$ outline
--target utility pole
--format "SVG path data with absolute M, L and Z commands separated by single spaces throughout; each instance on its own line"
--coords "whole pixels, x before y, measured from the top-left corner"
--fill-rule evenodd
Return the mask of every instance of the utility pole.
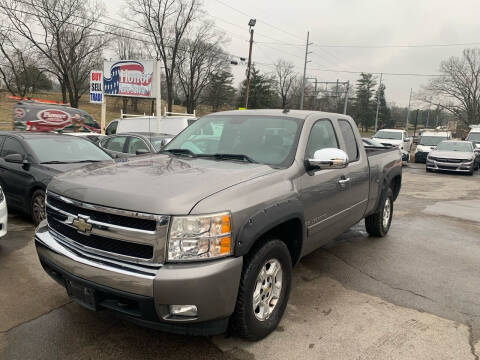
M 310 53 L 308 52 L 309 46 L 313 44 L 309 43 L 309 32 L 307 32 L 307 38 L 305 56 L 304 69 L 302 85 L 301 99 L 300 102 L 300 110 L 303 110 L 304 106 L 304 100 L 306 81 L 306 71 L 308 60 L 308 56 Z
M 410 109 L 412 93 L 413 89 L 411 88 L 409 100 L 408 111 L 407 109 L 406 125 L 405 129 L 408 133 L 408 125 L 409 121 Z
M 245 109 L 248 109 L 248 105 L 249 91 L 250 83 L 251 63 L 252 52 L 253 42 L 254 31 L 253 27 L 254 27 L 256 23 L 256 19 L 250 19 L 249 24 L 248 22 L 250 35 L 249 56 L 248 60 L 247 77 L 246 85 L 245 104 Z
M 345 100 L 343 114 L 347 114 L 348 99 L 349 85 L 349 81 L 347 81 L 345 95 Z
M 379 84 L 377 91 L 377 106 L 376 110 L 375 127 L 375 133 L 377 132 L 378 128 L 378 122 L 379 108 L 380 104 L 379 91 L 381 87 L 382 83 L 383 72 L 382 74 L 381 72 Z
M 418 121 L 418 117 L 419 109 L 416 110 L 416 115 L 415 122 L 414 133 L 413 135 L 415 138 L 417 126 Z
M 339 88 L 339 81 L 337 78 L 336 85 L 336 93 L 335 104 L 336 102 L 335 112 L 338 113 L 338 98 L 339 92 L 338 94 Z
M 430 103 L 428 111 L 427 116 L 425 127 L 427 130 L 428 128 L 429 119 L 431 108 L 431 103 Z

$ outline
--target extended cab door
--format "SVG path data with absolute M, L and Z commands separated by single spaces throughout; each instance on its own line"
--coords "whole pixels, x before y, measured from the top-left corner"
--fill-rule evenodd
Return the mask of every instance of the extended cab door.
M 339 118 L 337 123 L 342 140 L 342 149 L 347 153 L 349 160 L 348 166 L 342 170 L 342 175 L 346 181 L 346 185 L 348 188 L 338 194 L 337 200 L 342 203 L 342 221 L 345 226 L 345 230 L 362 219 L 365 213 L 368 203 L 369 194 L 370 174 L 368 159 L 363 147 L 359 133 L 355 123 L 351 119 L 345 118 Z
M 304 210 L 305 222 L 307 230 L 307 240 L 304 245 L 303 254 L 309 253 L 341 233 L 335 225 L 339 221 L 339 216 L 343 208 L 339 195 L 340 192 L 349 191 L 349 186 L 345 190 L 340 182 L 344 177 L 344 169 L 309 170 L 306 166 L 305 169 L 295 181 Z M 334 125 L 335 119 L 323 119 L 315 120 L 308 130 L 308 121 L 305 125 L 304 131 L 308 131 L 308 141 L 304 149 L 299 148 L 299 151 L 304 151 L 304 160 L 311 159 L 316 151 L 327 148 L 341 148 L 338 131 Z

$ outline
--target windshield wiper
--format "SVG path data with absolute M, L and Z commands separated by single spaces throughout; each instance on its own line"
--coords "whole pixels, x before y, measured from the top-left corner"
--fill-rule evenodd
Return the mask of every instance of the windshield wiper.
M 162 153 L 166 152 L 177 155 L 188 155 L 192 157 L 194 157 L 197 155 L 188 149 L 168 149 L 166 150 L 162 150 L 158 153 Z
M 67 164 L 70 162 L 60 161 L 48 161 L 44 162 L 39 163 L 41 164 Z
M 78 161 L 73 161 L 68 163 L 89 163 L 100 162 L 103 160 L 80 160 Z
M 237 160 L 246 161 L 252 163 L 259 163 L 250 157 L 244 154 L 237 154 L 219 153 L 215 153 L 217 154 L 212 154 L 198 155 L 201 157 L 211 157 L 216 159 L 217 160 Z
M 66 164 L 83 163 L 99 162 L 102 160 L 88 160 L 70 161 L 58 161 L 55 160 L 51 161 L 41 162 L 41 164 Z

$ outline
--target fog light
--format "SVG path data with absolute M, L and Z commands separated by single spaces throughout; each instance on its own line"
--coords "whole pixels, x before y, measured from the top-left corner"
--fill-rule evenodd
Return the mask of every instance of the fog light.
M 173 316 L 185 316 L 192 317 L 197 316 L 198 313 L 197 308 L 195 305 L 170 305 L 169 308 L 170 314 Z

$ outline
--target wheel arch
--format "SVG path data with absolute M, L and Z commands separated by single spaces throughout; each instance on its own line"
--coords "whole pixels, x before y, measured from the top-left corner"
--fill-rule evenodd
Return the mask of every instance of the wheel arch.
M 302 209 L 296 200 L 287 200 L 282 203 L 277 203 L 258 212 L 249 217 L 241 228 L 236 243 L 236 255 L 241 256 L 246 255 L 269 240 L 275 238 L 284 242 L 288 248 L 292 259 L 292 265 L 295 265 L 300 259 L 303 245 L 306 234 L 304 223 L 304 218 Z

